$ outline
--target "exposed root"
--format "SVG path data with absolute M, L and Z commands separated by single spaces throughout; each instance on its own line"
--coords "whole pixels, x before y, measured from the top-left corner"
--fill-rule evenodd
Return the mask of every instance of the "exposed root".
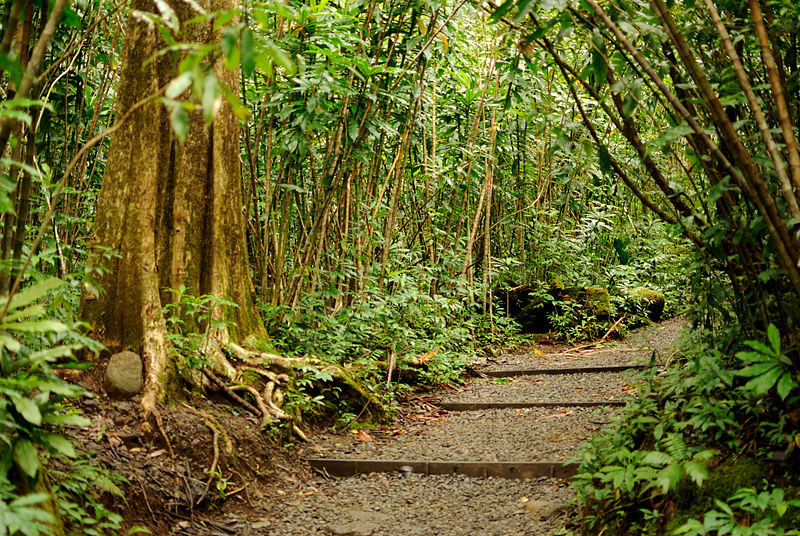
M 253 397 L 262 415 L 262 419 L 260 425 L 263 428 L 267 426 L 276 418 L 273 412 L 267 406 L 264 399 L 256 389 L 248 385 L 238 385 L 233 387 L 236 389 L 242 389 L 248 391 Z
M 284 384 L 288 383 L 290 379 L 287 374 L 278 374 L 258 367 L 244 366 L 239 367 L 239 369 L 244 372 L 252 372 L 262 376 L 266 378 L 271 382 L 278 384 Z
M 219 461 L 219 439 L 220 433 L 216 424 L 216 427 L 210 420 L 205 420 L 205 425 L 212 431 L 213 437 L 213 459 L 210 467 L 208 471 L 209 476 L 207 480 L 203 491 L 195 504 L 198 505 L 204 500 L 207 495 L 213 480 L 215 476 L 215 472 Z
M 276 418 L 283 419 L 290 419 L 289 415 L 285 413 L 282 409 L 275 404 L 274 399 L 274 393 L 276 388 L 276 384 L 270 381 L 265 387 L 263 397 L 263 399 L 274 415 L 281 415 Z
M 257 416 L 260 414 L 260 411 L 249 403 L 240 397 L 223 381 L 212 372 L 204 367 L 202 371 L 207 378 L 221 389 L 231 398 L 253 414 Z
M 292 426 L 292 430 L 295 435 L 300 439 L 305 442 L 309 442 L 309 440 L 305 433 L 300 429 L 298 425 L 294 424 Z
M 351 377 L 350 373 L 342 366 L 312 358 L 294 358 L 280 356 L 266 352 L 255 352 L 249 351 L 236 344 L 229 343 L 225 346 L 237 359 L 248 366 L 247 370 L 255 372 L 265 367 L 279 369 L 289 372 L 302 367 L 312 367 L 329 374 L 338 381 L 346 385 L 356 392 L 366 401 L 372 402 L 372 407 L 383 414 L 383 406 L 380 400 L 372 393 Z

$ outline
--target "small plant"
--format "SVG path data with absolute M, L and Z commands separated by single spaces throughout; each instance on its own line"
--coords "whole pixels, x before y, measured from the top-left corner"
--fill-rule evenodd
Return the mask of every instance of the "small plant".
M 206 365 L 204 350 L 208 345 L 213 329 L 224 330 L 230 326 L 231 322 L 219 318 L 220 308 L 237 307 L 235 303 L 210 295 L 194 296 L 188 294 L 185 286 L 181 285 L 177 290 L 165 288 L 163 292 L 172 294 L 172 300 L 164 306 L 163 312 L 168 328 L 168 338 L 175 353 L 183 357 L 185 364 L 191 368 L 199 369 Z
M 787 499 L 783 490 L 778 487 L 759 492 L 752 488 L 741 488 L 726 501 L 715 499 L 715 508 L 706 512 L 702 520 L 690 519 L 672 534 L 692 536 L 719 535 L 752 536 L 800 536 L 800 530 L 794 528 L 799 518 L 787 519 L 786 515 L 790 508 L 797 509 L 800 505 L 800 499 Z

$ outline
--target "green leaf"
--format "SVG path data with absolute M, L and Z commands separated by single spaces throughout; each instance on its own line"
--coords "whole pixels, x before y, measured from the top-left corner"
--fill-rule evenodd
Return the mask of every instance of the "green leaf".
M 22 346 L 17 340 L 4 333 L 0 333 L 0 350 L 3 346 L 13 353 L 17 353 L 21 350 Z
M 490 18 L 490 22 L 497 22 L 509 12 L 514 6 L 517 0 L 506 0 L 493 12 Z
M 602 35 L 596 27 L 592 35 L 592 40 L 593 46 L 591 54 L 592 56 L 592 68 L 597 84 L 601 85 L 605 83 L 608 71 L 608 67 L 606 63 L 605 54 L 606 50 Z
M 624 99 L 622 107 L 622 113 L 624 118 L 628 118 L 632 116 L 636 109 L 638 104 L 630 94 L 627 94 Z
M 44 297 L 49 292 L 62 286 L 64 282 L 57 278 L 48 278 L 26 288 L 16 294 L 12 299 L 8 309 L 10 311 L 18 309 L 19 307 L 27 305 Z M 0 300 L 0 305 L 4 304 L 6 300 Z
M 162 15 L 162 19 L 167 27 L 174 32 L 178 32 L 180 29 L 180 22 L 175 12 L 165 0 L 154 0 L 157 8 Z
M 257 54 L 252 31 L 248 28 L 242 32 L 240 43 L 240 51 L 242 72 L 245 77 L 251 76 L 255 69 L 256 65 L 256 58 Z
M 244 121 L 249 117 L 250 113 L 248 109 L 242 105 L 240 100 L 226 85 L 221 85 L 220 88 L 227 101 L 231 106 L 235 115 L 241 120 Z
M 780 352 L 781 345 L 779 332 L 777 328 L 774 324 L 770 324 L 767 331 L 768 339 L 772 348 L 776 355 L 780 355 L 781 351 Z
M 34 425 L 37 426 L 41 425 L 42 420 L 42 416 L 39 408 L 34 401 L 18 394 L 10 397 L 16 409 L 25 420 Z
M 71 441 L 57 434 L 46 434 L 42 436 L 43 442 L 60 454 L 71 458 L 75 456 L 76 454 L 74 447 Z
M 598 161 L 601 171 L 605 174 L 610 174 L 612 171 L 611 156 L 608 150 L 603 144 L 597 146 L 598 157 Z
M 41 360 L 49 362 L 62 357 L 69 357 L 73 355 L 73 351 L 82 348 L 82 345 L 78 344 L 72 344 L 70 345 L 63 345 L 33 352 L 28 358 L 32 361 L 39 361 Z
M 0 67 L 5 73 L 9 74 L 11 78 L 17 86 L 20 84 L 21 78 L 24 70 L 20 65 L 15 56 L 11 56 L 6 53 L 0 53 Z
M 296 73 L 296 66 L 288 54 L 281 48 L 271 43 L 266 49 L 266 55 L 270 57 L 274 64 L 285 69 L 290 76 Z
M 0 214 L 14 213 L 14 206 L 12 201 L 6 192 L 0 190 Z
M 9 504 L 10 509 L 16 509 L 42 503 L 50 498 L 50 495 L 46 493 L 31 493 L 19 497 L 10 503 Z
M 759 396 L 765 394 L 774 386 L 781 374 L 780 368 L 774 367 L 767 372 L 759 376 L 752 378 L 744 387 L 744 389 L 752 392 L 755 396 Z
M 761 362 L 748 366 L 735 373 L 739 376 L 748 377 L 753 377 L 762 375 L 773 369 L 779 369 L 777 363 L 772 361 L 768 362 Z
M 512 20 L 514 24 L 518 24 L 526 18 L 534 6 L 537 0 L 520 0 L 518 6 L 518 11 Z
M 174 103 L 170 117 L 172 128 L 180 143 L 184 142 L 188 134 L 190 121 L 187 111 L 178 103 Z
M 670 464 L 675 462 L 674 458 L 665 453 L 658 451 L 649 451 L 645 456 L 643 460 L 644 464 L 656 466 L 665 465 Z
M 686 474 L 694 481 L 696 485 L 700 486 L 705 480 L 708 476 L 708 472 L 706 467 L 699 463 L 695 461 L 689 461 L 684 464 L 683 468 Z
M 0 326 L 0 330 L 17 331 L 22 331 L 35 333 L 58 332 L 68 331 L 70 329 L 64 324 L 56 320 L 46 319 L 37 320 L 7 323 L 3 322 Z
M 34 304 L 21 310 L 11 314 L 6 315 L 3 320 L 5 322 L 11 322 L 22 318 L 39 317 L 45 314 L 46 310 L 43 306 L 38 304 Z
M 191 72 L 184 72 L 170 82 L 165 91 L 165 96 L 169 99 L 176 99 L 184 93 L 188 89 L 191 87 L 193 81 Z
M 42 420 L 43 424 L 78 426 L 84 427 L 92 424 L 91 420 L 80 415 L 74 414 L 54 414 L 45 414 Z
M 352 141 L 355 141 L 358 136 L 359 132 L 359 126 L 358 122 L 355 118 L 350 121 L 348 128 L 348 132 L 350 137 Z
M 209 73 L 205 78 L 203 82 L 203 86 L 202 105 L 204 117 L 207 123 L 213 121 L 216 112 L 217 104 L 216 106 L 217 100 L 220 96 L 219 85 L 216 77 L 213 73 Z
M 21 438 L 16 441 L 14 448 L 14 459 L 22 470 L 30 477 L 34 478 L 37 473 L 39 465 L 39 460 L 37 451 L 31 441 L 25 438 Z
M 776 388 L 778 394 L 781 399 L 785 400 L 788 395 L 797 384 L 791 374 L 787 373 L 783 373 L 777 383 Z
M 666 493 L 671 489 L 675 487 L 680 480 L 682 473 L 680 465 L 676 464 L 670 464 L 660 471 L 656 479 L 656 485 L 661 487 L 662 492 Z
M 238 34 L 235 28 L 227 27 L 223 29 L 221 37 L 221 48 L 226 59 L 225 66 L 230 70 L 234 70 L 239 63 L 239 48 L 236 46 L 238 38 Z

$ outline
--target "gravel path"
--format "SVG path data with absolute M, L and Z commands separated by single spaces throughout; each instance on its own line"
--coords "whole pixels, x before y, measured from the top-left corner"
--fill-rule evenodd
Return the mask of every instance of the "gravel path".
M 624 365 L 647 365 L 655 353 L 656 362 L 662 363 L 671 356 L 674 347 L 681 332 L 688 327 L 682 318 L 675 318 L 658 325 L 644 327 L 633 331 L 622 341 L 610 341 L 597 346 L 583 345 L 576 348 L 562 345 L 556 346 L 545 344 L 519 349 L 492 360 L 487 360 L 478 367 L 479 370 L 500 370 L 514 368 L 563 368 Z
M 265 519 L 264 523 L 271 530 L 266 534 L 285 535 L 418 536 L 544 536 L 563 526 L 564 515 L 558 515 L 558 510 L 566 505 L 572 495 L 567 483 L 554 479 L 534 479 L 530 482 L 492 478 L 480 479 L 459 476 L 434 476 L 387 474 L 365 475 L 307 486 L 306 495 L 297 500 L 288 500 L 272 518 Z
M 394 425 L 358 434 L 320 434 L 301 454 L 306 457 L 397 460 L 498 461 L 566 461 L 574 455 L 582 443 L 604 427 L 617 409 L 607 406 L 595 408 L 567 407 L 506 409 L 456 412 L 447 412 L 428 403 L 434 400 L 499 402 L 616 401 L 635 394 L 636 384 L 646 372 L 522 376 L 514 379 L 477 379 L 458 389 L 443 390 L 408 411 Z M 575 495 L 564 480 L 544 478 L 521 480 L 471 478 L 459 475 L 433 476 L 399 473 L 372 474 L 340 479 L 327 479 L 319 476 L 298 483 L 298 494 L 273 507 L 263 522 L 252 525 L 267 531 L 257 533 L 288 535 L 393 536 L 429 535 L 446 536 L 540 536 L 562 534 L 570 526 L 573 510 L 566 505 Z M 528 348 L 489 362 L 476 364 L 476 368 L 548 368 L 649 363 L 654 352 L 658 363 L 668 359 L 683 322 L 674 320 L 635 332 L 624 341 L 599 347 Z
M 472 381 L 460 390 L 443 394 L 441 400 L 451 402 L 541 402 L 564 401 L 619 401 L 635 393 L 642 373 L 632 371 L 624 373 L 589 373 L 554 375 L 538 375 L 517 377 L 512 379 L 481 379 Z
M 360 459 L 406 460 L 419 459 L 450 461 L 565 461 L 577 451 L 578 447 L 609 422 L 613 410 L 603 407 L 599 408 L 548 408 L 492 409 L 477 411 L 451 412 L 438 419 L 397 429 L 375 431 L 363 436 L 369 440 L 337 436 L 331 436 L 315 450 L 317 457 Z

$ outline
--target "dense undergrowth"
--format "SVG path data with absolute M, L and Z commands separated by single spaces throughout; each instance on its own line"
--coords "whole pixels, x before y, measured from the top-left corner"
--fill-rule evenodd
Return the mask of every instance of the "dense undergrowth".
M 800 534 L 800 479 L 797 472 L 800 438 L 797 427 L 800 417 L 795 407 L 800 396 L 800 378 L 790 365 L 776 327 L 769 326 L 768 341 L 740 341 L 735 327 L 718 327 L 712 342 L 711 331 L 695 330 L 664 372 L 648 380 L 607 434 L 597 436 L 578 458 L 579 472 L 574 484 L 582 504 L 584 529 L 586 534 L 692 534 L 779 535 Z M 741 349 L 736 353 L 724 352 L 720 348 Z

